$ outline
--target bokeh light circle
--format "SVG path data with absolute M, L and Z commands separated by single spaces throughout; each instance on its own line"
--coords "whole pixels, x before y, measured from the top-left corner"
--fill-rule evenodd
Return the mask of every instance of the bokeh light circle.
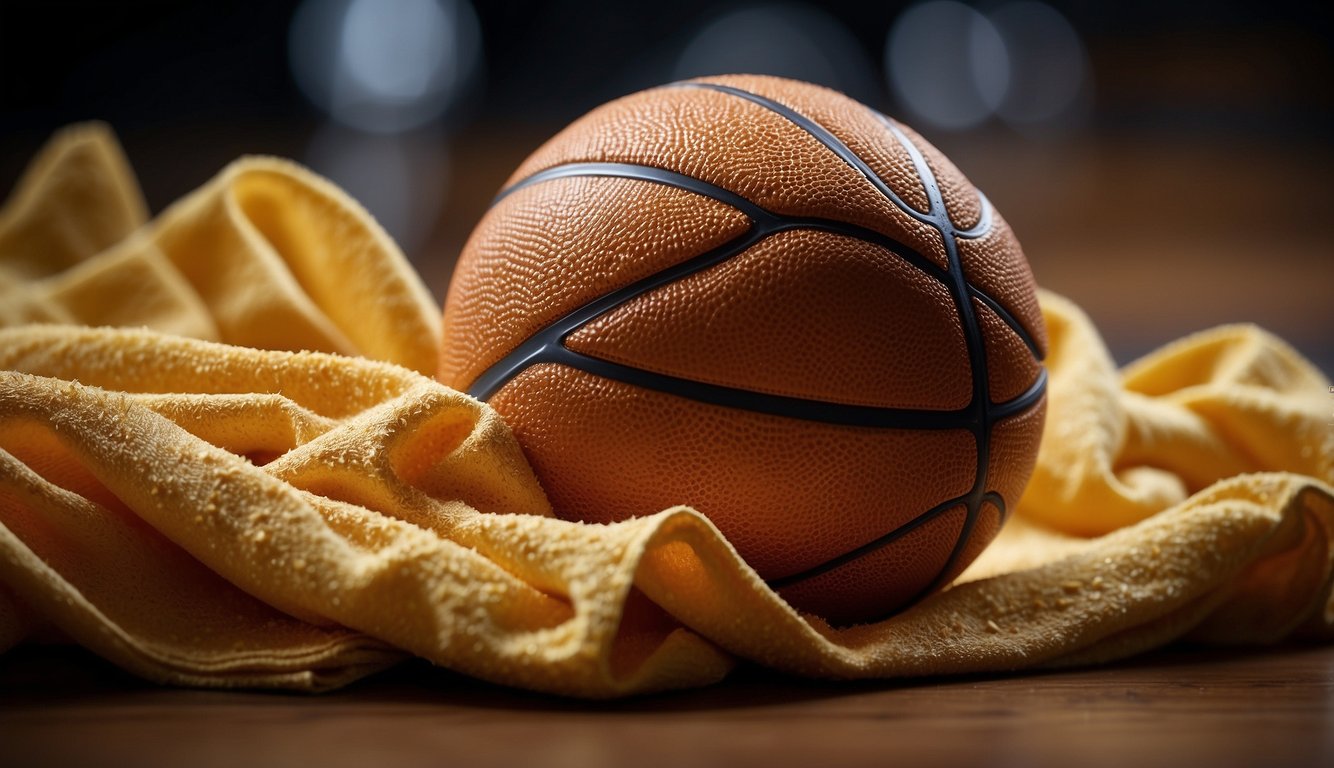
M 480 69 L 481 39 L 478 20 L 467 0 L 305 0 L 295 13 L 289 31 L 289 55 L 294 78 L 305 95 L 339 123 L 368 132 L 391 133 L 414 129 L 441 116 L 453 105 Z
M 894 94 L 918 122 L 945 129 L 960 130 L 973 127 L 987 120 L 1002 103 L 1010 82 L 1010 59 L 1005 43 L 997 29 L 986 16 L 956 0 L 932 0 L 909 8 L 898 17 L 887 40 L 884 60 L 887 78 Z
M 996 7 L 987 15 L 1006 42 L 1011 68 L 1010 86 L 997 112 L 1008 123 L 1021 128 L 1054 123 L 1070 117 L 1080 104 L 1080 98 L 1088 87 L 1089 67 L 1084 46 L 1077 32 L 1061 14 L 1050 6 L 1034 0 L 1019 0 Z

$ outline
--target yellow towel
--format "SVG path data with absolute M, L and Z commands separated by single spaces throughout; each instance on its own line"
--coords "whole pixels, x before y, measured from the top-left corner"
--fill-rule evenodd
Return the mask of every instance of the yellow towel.
M 330 183 L 289 162 L 273 158 L 251 158 L 233 163 L 203 188 L 174 205 L 147 228 L 141 194 L 119 147 L 105 126 L 94 123 L 65 130 L 46 146 L 29 168 L 0 217 L 0 325 L 40 322 L 152 327 L 158 330 L 264 349 L 301 349 L 363 355 L 433 374 L 439 355 L 442 323 L 429 295 L 393 243 L 363 209 Z
M 800 675 L 857 678 L 1025 669 L 1115 660 L 1181 638 L 1217 643 L 1262 643 L 1295 636 L 1330 639 L 1334 625 L 1334 438 L 1329 381 L 1281 341 L 1252 326 L 1225 327 L 1183 339 L 1118 373 L 1090 321 L 1068 300 L 1042 294 L 1051 341 L 1048 426 L 1033 482 L 1001 536 L 954 586 L 888 621 L 840 630 L 794 612 L 769 590 L 705 518 L 682 506 L 607 527 L 557 521 L 507 429 L 492 409 L 427 378 L 439 344 L 438 311 L 389 239 L 336 188 L 287 162 L 243 159 L 147 225 L 135 181 L 108 130 L 88 125 L 60 134 L 34 163 L 0 217 L 0 430 L 0 650 L 24 641 L 72 640 L 147 678 L 177 684 L 323 689 L 336 687 L 412 654 L 489 681 L 572 695 L 602 697 L 715 682 L 741 657 Z

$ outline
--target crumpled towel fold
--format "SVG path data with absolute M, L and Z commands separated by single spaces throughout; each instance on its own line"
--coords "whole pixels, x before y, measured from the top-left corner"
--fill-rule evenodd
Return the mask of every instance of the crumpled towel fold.
M 1334 636 L 1334 431 L 1329 428 L 1329 380 L 1281 341 L 1252 326 L 1228 326 L 1180 340 L 1118 373 L 1089 320 L 1070 301 L 1041 295 L 1051 339 L 1049 415 L 1034 480 L 999 538 L 954 586 L 887 621 L 840 630 L 793 611 L 763 584 L 707 519 L 682 506 L 606 527 L 556 520 L 509 431 L 492 409 L 427 378 L 440 344 L 433 305 L 399 254 L 359 207 L 326 182 L 279 161 L 242 161 L 149 224 L 120 152 L 103 128 L 63 133 L 38 159 L 0 219 L 0 349 L 0 619 L 0 647 L 54 638 L 70 639 L 147 678 L 177 684 L 328 689 L 415 654 L 470 675 L 521 687 L 595 698 L 718 681 L 740 657 L 796 674 L 840 678 L 918 676 L 1094 663 L 1120 658 L 1179 639 L 1236 644 Z M 269 183 L 261 206 L 236 203 L 252 171 Z M 147 324 L 199 339 L 148 330 L 82 327 L 69 324 Z M 319 348 L 340 354 L 250 348 Z
M 234 162 L 203 187 L 172 206 L 147 227 L 143 199 L 120 148 L 106 127 L 97 123 L 72 127 L 58 134 L 32 162 L 0 216 L 0 326 L 29 322 L 152 327 L 162 331 L 266 349 L 302 349 L 364 355 L 430 374 L 437 368 L 442 331 L 439 309 L 390 238 L 359 205 L 331 183 L 288 161 L 255 156 Z

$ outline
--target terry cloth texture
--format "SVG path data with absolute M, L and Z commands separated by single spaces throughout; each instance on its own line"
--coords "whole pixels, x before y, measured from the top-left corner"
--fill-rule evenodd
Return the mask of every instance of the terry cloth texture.
M 322 690 L 342 685 L 412 654 L 462 672 L 513 686 L 593 698 L 700 685 L 721 680 L 739 657 L 800 675 L 847 678 L 938 675 L 1100 663 L 1180 640 L 1246 645 L 1334 635 L 1331 583 L 1334 536 L 1334 436 L 1328 380 L 1282 341 L 1251 325 L 1228 326 L 1182 339 L 1119 372 L 1085 314 L 1049 292 L 1040 297 L 1051 338 L 1049 412 L 1036 474 L 999 538 L 953 587 L 886 621 L 839 630 L 797 613 L 767 588 L 707 519 L 682 506 L 606 527 L 556 520 L 509 430 L 491 408 L 428 379 L 439 353 L 438 309 L 395 247 L 364 211 L 336 188 L 288 162 L 241 159 L 150 223 L 121 151 L 107 129 L 93 124 L 61 133 L 39 156 L 0 215 L 0 482 L 0 650 L 23 642 L 74 641 L 146 678 L 174 684 Z

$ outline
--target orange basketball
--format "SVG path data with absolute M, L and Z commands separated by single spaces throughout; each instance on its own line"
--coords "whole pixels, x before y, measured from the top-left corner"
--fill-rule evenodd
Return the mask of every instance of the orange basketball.
M 951 581 L 995 536 L 1032 472 L 1045 412 L 1044 329 L 1028 264 L 1008 226 L 959 171 L 912 130 L 830 89 L 773 77 L 727 76 L 672 84 L 620 98 L 587 114 L 538 149 L 515 173 L 465 245 L 447 296 L 441 380 L 493 404 L 511 426 L 561 517 L 606 523 L 684 503 L 708 516 L 754 569 L 795 606 L 841 624 L 882 618 Z

